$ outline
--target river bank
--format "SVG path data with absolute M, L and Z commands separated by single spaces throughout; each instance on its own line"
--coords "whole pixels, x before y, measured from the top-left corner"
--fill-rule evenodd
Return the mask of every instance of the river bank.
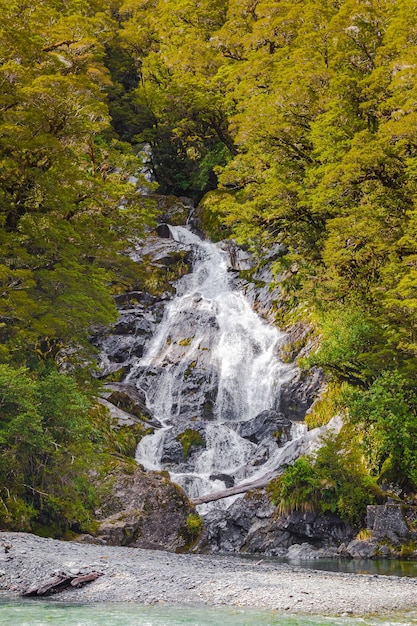
M 262 560 L 256 562 L 232 557 L 182 554 L 118 547 L 99 546 L 40 538 L 27 533 L 0 533 L 0 589 L 17 596 L 34 583 L 42 582 L 58 571 L 73 571 L 94 570 L 102 574 L 96 580 L 79 589 L 66 589 L 53 598 L 67 602 L 135 602 L 143 604 L 168 603 L 166 604 L 248 607 L 314 615 L 359 615 L 380 614 L 417 609 L 417 579 L 340 573 L 306 570 L 299 567 Z

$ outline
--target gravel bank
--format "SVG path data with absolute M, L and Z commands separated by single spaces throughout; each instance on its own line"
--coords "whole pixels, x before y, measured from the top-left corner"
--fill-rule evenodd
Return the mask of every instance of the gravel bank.
M 353 615 L 380 614 L 417 609 L 417 579 L 335 573 L 307 570 L 297 567 L 265 561 L 254 562 L 232 557 L 180 554 L 119 547 L 106 547 L 46 539 L 23 533 L 0 533 L 0 589 L 17 595 L 35 582 L 42 582 L 59 570 L 76 572 L 91 568 L 103 574 L 98 579 L 79 589 L 68 589 L 53 597 L 66 602 L 137 602 L 146 604 L 160 602 L 173 604 L 251 607 L 308 614 L 334 615 L 349 614 Z

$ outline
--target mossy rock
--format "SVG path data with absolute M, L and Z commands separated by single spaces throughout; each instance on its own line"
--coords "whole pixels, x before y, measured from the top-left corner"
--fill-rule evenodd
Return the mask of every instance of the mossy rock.
M 176 438 L 181 443 L 183 450 L 183 454 L 185 460 L 188 456 L 192 447 L 205 446 L 205 441 L 201 435 L 197 430 L 187 428 L 183 433 L 179 434 Z

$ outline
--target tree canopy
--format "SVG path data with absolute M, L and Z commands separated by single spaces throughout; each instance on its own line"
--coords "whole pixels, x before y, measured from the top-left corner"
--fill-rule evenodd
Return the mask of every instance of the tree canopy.
M 0 1 L 0 357 L 5 402 L 0 425 L 0 451 L 29 458 L 14 471 L 15 491 L 25 506 L 42 506 L 27 495 L 43 492 L 43 484 L 30 482 L 34 466 L 42 467 L 42 482 L 58 463 L 54 447 L 73 436 L 49 425 L 55 411 L 48 407 L 44 390 L 68 385 L 81 421 L 74 418 L 74 433 L 80 433 L 91 418 L 78 394 L 85 383 L 56 371 L 64 358 L 84 359 L 91 325 L 111 323 L 117 317 L 112 294 L 133 272 L 125 247 L 155 217 L 151 199 L 137 194 L 130 177 L 138 172 L 140 146 L 149 142 L 161 193 L 187 194 L 199 202 L 203 223 L 213 237 L 231 236 L 260 256 L 275 242 L 286 248 L 274 267 L 282 296 L 279 314 L 284 325 L 303 316 L 321 337 L 320 349 L 303 362 L 304 367 L 321 366 L 341 390 L 340 399 L 351 420 L 351 433 L 371 475 L 383 481 L 397 481 L 404 489 L 417 490 L 415 470 L 417 402 L 413 391 L 417 366 L 417 218 L 416 195 L 417 143 L 417 15 L 412 0 L 202 0 L 194 3 L 187 0 L 40 0 L 35 6 L 22 0 Z

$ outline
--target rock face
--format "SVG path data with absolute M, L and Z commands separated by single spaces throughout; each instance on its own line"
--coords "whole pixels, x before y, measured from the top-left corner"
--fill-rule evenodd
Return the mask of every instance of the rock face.
M 333 548 L 334 554 L 338 545 L 344 541 L 350 541 L 354 535 L 354 530 L 345 524 L 337 515 L 329 513 L 323 515 L 295 511 L 287 515 L 277 515 L 274 507 L 265 492 L 253 492 L 237 500 L 225 511 L 208 513 L 205 517 L 205 533 L 201 540 L 201 546 L 214 552 L 242 552 L 250 554 L 264 554 L 268 556 L 286 556 L 289 546 L 307 544 L 312 551 L 325 548 Z
M 311 370 L 305 371 L 295 370 L 292 378 L 288 381 L 284 383 L 281 389 L 280 404 L 280 410 L 290 419 L 300 421 L 304 419 L 306 413 L 313 403 L 324 383 L 324 374 L 321 368 L 312 368 Z
M 78 539 L 83 542 L 167 550 L 177 552 L 188 549 L 196 538 L 187 525 L 187 519 L 191 514 L 196 515 L 195 510 L 180 487 L 172 483 L 168 477 L 157 472 L 144 472 L 137 466 L 133 464 L 119 466 L 109 473 L 100 488 L 107 491 L 96 514 L 99 525 L 93 535 L 83 535 Z

